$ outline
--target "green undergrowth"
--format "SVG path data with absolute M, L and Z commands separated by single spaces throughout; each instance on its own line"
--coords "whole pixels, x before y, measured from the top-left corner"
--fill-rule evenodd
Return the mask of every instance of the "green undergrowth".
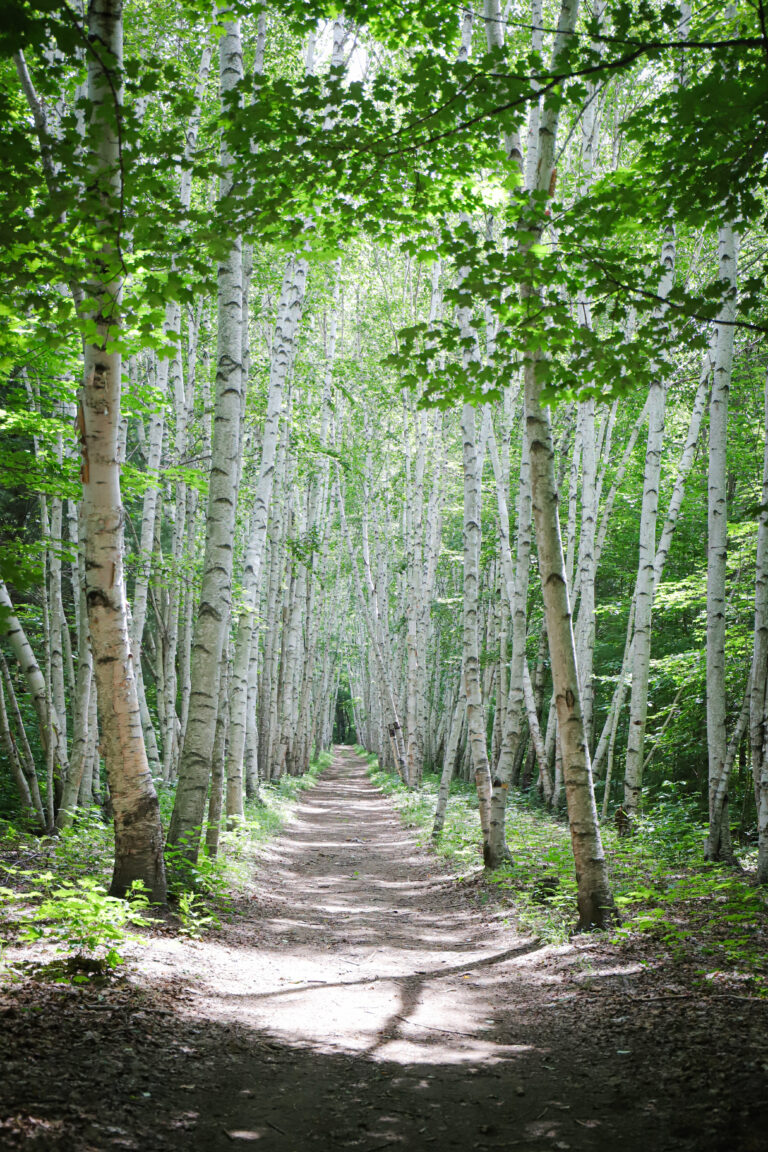
M 168 849 L 167 860 L 170 915 L 159 920 L 140 883 L 136 883 L 126 900 L 109 896 L 114 842 L 112 828 L 104 823 L 98 808 L 80 812 L 73 827 L 54 837 L 33 837 L 6 823 L 0 834 L 0 972 L 11 978 L 27 971 L 58 981 L 84 982 L 95 978 L 103 979 L 123 964 L 126 945 L 143 940 L 134 930 L 163 925 L 163 930 L 195 938 L 220 925 L 222 917 L 231 914 L 236 897 L 247 890 L 257 848 L 280 832 L 304 790 L 314 786 L 320 773 L 331 763 L 330 753 L 322 753 L 303 777 L 285 777 L 278 782 L 262 784 L 259 798 L 247 802 L 245 820 L 236 831 L 222 833 L 216 859 L 202 850 L 196 863 L 191 865 L 178 850 Z M 174 800 L 171 791 L 159 794 L 165 826 Z M 40 964 L 34 945 L 49 944 L 55 958 Z M 4 963 L 10 946 L 14 947 L 14 963 Z
M 620 837 L 612 827 L 603 827 L 602 835 L 613 888 L 623 923 L 612 935 L 615 941 L 644 941 L 657 953 L 694 965 L 702 979 L 747 978 L 754 989 L 768 994 L 768 904 L 765 891 L 752 885 L 749 872 L 703 862 L 702 853 L 706 829 L 696 822 L 691 809 L 670 787 L 638 822 L 632 835 Z M 500 897 L 521 929 L 554 944 L 567 940 L 577 919 L 575 879 L 568 826 L 520 793 L 510 793 L 507 820 L 507 841 L 512 859 L 507 865 L 483 877 L 477 799 L 473 785 L 453 781 L 444 830 L 435 850 L 455 870 L 458 883 L 479 883 L 480 900 Z M 392 772 L 380 770 L 376 758 L 360 751 L 367 760 L 372 781 L 391 797 L 404 823 L 415 830 L 422 845 L 429 846 L 439 778 L 428 773 L 418 789 L 408 790 Z

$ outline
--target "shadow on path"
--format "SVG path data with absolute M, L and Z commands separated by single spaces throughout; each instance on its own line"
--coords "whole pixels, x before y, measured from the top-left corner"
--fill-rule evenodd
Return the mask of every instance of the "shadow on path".
M 696 1005 L 645 996 L 648 973 L 601 940 L 549 949 L 488 917 L 471 886 L 460 887 L 406 832 L 355 756 L 340 748 L 332 766 L 301 802 L 289 827 L 265 852 L 254 900 L 227 930 L 196 944 L 159 937 L 138 954 L 143 979 L 109 993 L 23 986 L 4 997 L 1 1148 L 101 1149 L 222 1149 L 253 1144 L 266 1150 L 429 1148 L 481 1149 L 712 1150 L 755 1152 L 765 1146 L 765 1072 L 754 1053 L 765 1041 L 768 1012 L 761 1006 L 734 1027 L 732 1006 L 714 1003 L 704 1018 Z

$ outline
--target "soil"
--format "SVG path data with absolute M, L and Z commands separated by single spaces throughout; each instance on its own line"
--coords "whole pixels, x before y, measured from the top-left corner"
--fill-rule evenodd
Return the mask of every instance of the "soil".
M 56 985 L 29 978 L 3 987 L 0 1002 L 0 1149 L 54 1149 L 61 1152 L 221 1150 L 254 1144 L 265 1152 L 403 1149 L 632 1150 L 763 1150 L 768 1129 L 768 1002 L 733 990 L 699 988 L 694 973 L 599 937 L 580 937 L 558 948 L 521 935 L 487 899 L 481 885 L 459 884 L 436 857 L 421 849 L 349 750 L 338 749 L 333 764 L 300 803 L 288 828 L 263 852 L 250 897 L 235 904 L 231 921 L 198 942 L 157 934 L 133 954 L 131 975 L 103 987 Z

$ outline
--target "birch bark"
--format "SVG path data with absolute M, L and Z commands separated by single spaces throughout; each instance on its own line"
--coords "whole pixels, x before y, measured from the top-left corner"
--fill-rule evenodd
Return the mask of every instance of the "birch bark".
M 455 768 L 462 729 L 466 714 L 466 693 L 462 684 L 453 710 L 449 736 L 446 746 L 431 836 L 433 841 L 437 841 L 442 834 L 450 791 L 450 787 Z
M 595 639 L 595 586 L 597 571 L 596 537 L 599 493 L 597 469 L 598 461 L 594 396 L 580 401 L 581 453 L 582 476 L 581 487 L 581 516 L 577 580 L 580 590 L 578 616 L 576 622 L 576 650 L 582 698 L 583 721 L 588 741 L 592 730 L 593 702 L 593 670 Z M 586 195 L 592 183 L 598 148 L 599 126 L 597 87 L 588 82 L 585 107 L 582 118 L 581 195 Z M 592 329 L 591 301 L 583 290 L 579 295 L 577 307 L 579 321 L 586 328 Z M 605 0 L 593 0 L 592 16 L 597 30 L 601 29 L 605 12 Z M 602 45 L 593 41 L 593 49 L 600 53 Z
M 85 310 L 96 335 L 84 344 L 84 381 L 77 420 L 81 431 L 86 599 L 97 689 L 101 739 L 115 820 L 115 863 L 111 892 L 122 896 L 136 879 L 143 882 L 153 901 L 165 901 L 165 880 L 158 801 L 148 766 L 140 720 L 135 671 L 129 638 L 128 611 L 123 572 L 123 522 L 118 455 L 121 389 L 121 356 L 112 350 L 118 329 L 123 274 L 120 247 L 122 170 L 118 132 L 122 96 L 122 6 L 119 0 L 91 0 L 88 12 L 88 87 L 94 143 L 88 160 L 102 215 L 95 227 L 100 247 L 99 258 L 85 291 Z
M 64 780 L 68 774 L 68 757 L 61 724 L 56 710 L 50 698 L 50 691 L 31 644 L 15 611 L 4 581 L 0 580 L 0 632 L 8 641 L 27 684 L 38 724 L 41 746 L 46 759 L 58 768 Z M 50 798 L 51 820 L 52 816 L 52 798 Z
M 217 857 L 221 828 L 223 802 L 224 796 L 225 762 L 229 717 L 227 707 L 227 698 L 229 682 L 229 661 L 228 644 L 225 644 L 219 676 L 219 696 L 214 744 L 206 826 L 206 853 L 211 858 Z
M 278 606 L 282 595 L 281 581 L 282 577 L 285 529 L 285 518 L 283 500 L 274 502 L 271 519 L 269 565 L 264 607 L 265 630 L 262 669 L 259 685 L 258 759 L 261 778 L 268 781 L 272 774 L 272 750 L 274 733 L 271 721 L 273 697 L 276 693 L 277 661 L 279 654 L 278 626 L 279 622 Z M 278 487 L 283 483 L 286 451 L 286 436 L 285 431 L 279 447 L 276 468 Z
M 159 474 L 164 440 L 166 395 L 170 384 L 175 395 L 179 389 L 184 392 L 179 355 L 176 351 L 170 356 L 154 357 L 154 380 L 159 402 L 155 410 L 150 414 L 146 469 L 151 481 L 145 491 L 140 532 L 138 564 L 132 608 L 132 639 L 134 647 L 134 657 L 137 662 L 146 619 L 148 590 L 152 567 L 156 512 L 159 492 Z M 211 46 L 205 45 L 201 55 L 194 99 L 195 106 L 186 127 L 184 152 L 179 174 L 179 204 L 182 210 L 188 209 L 191 201 L 192 179 L 188 163 L 196 148 L 202 99 L 208 78 L 212 54 Z M 178 301 L 169 301 L 166 306 L 164 326 L 166 338 L 178 346 L 181 318 L 181 310 Z M 176 433 L 182 437 L 185 430 L 183 420 Z
M 95 694 L 93 682 L 93 666 L 85 598 L 85 573 L 84 558 L 81 551 L 78 557 L 79 580 L 74 592 L 80 606 L 77 615 L 78 639 L 78 660 L 74 710 L 73 733 L 69 771 L 64 784 L 61 803 L 56 819 L 57 829 L 69 827 L 72 822 L 88 760 L 92 755 L 89 721 L 92 698 Z
M 758 526 L 755 593 L 755 615 L 751 675 L 749 733 L 758 827 L 758 854 L 757 881 L 762 884 L 768 883 L 768 374 L 767 370 L 764 389 L 764 445 L 761 508 Z
M 541 352 L 528 348 L 524 355 L 526 430 L 531 462 L 533 509 L 557 711 L 570 827 L 576 870 L 580 927 L 602 926 L 616 917 L 604 858 L 593 791 L 590 761 L 580 702 L 575 649 L 558 514 L 552 436 L 548 412 L 541 404 L 541 385 L 536 373 Z M 545 100 L 540 116 L 536 178 L 531 191 L 546 193 L 550 188 L 559 115 L 556 105 Z M 574 31 L 578 7 L 577 0 L 562 0 L 553 50 L 554 71 Z M 520 294 L 531 306 L 539 306 L 536 289 L 525 286 Z M 535 226 L 536 240 L 541 233 L 541 225 Z
M 654 598 L 654 564 L 656 552 L 656 532 L 667 390 L 664 380 L 657 378 L 652 383 L 649 396 L 648 427 L 639 536 L 639 555 L 635 597 L 635 610 L 629 728 L 624 779 L 624 807 L 630 815 L 638 810 L 641 797 L 651 646 L 652 617 Z M 659 295 L 663 301 L 673 285 L 675 264 L 675 242 L 674 229 L 669 227 L 662 248 L 663 277 L 659 289 Z M 659 320 L 663 314 L 663 307 L 659 312 Z
M 254 630 L 254 618 L 261 587 L 261 571 L 273 484 L 285 385 L 293 364 L 306 287 L 308 266 L 306 260 L 291 258 L 285 270 L 272 345 L 267 407 L 262 437 L 261 461 L 252 514 L 252 529 L 242 577 L 244 603 L 237 629 L 231 678 L 229 740 L 226 774 L 226 811 L 229 824 L 243 819 L 243 765 L 247 721 L 248 673 Z
M 30 819 L 36 821 L 39 827 L 44 830 L 46 826 L 46 817 L 41 805 L 38 813 L 33 805 L 32 794 L 24 772 L 19 754 L 11 732 L 6 708 L 4 688 L 0 680 L 0 737 L 4 746 L 9 767 L 16 787 L 22 810 L 22 817 L 24 821 Z
M 709 414 L 707 614 L 707 664 L 706 675 L 708 764 L 709 768 L 709 829 L 705 852 L 706 859 L 732 862 L 734 858 L 728 815 L 728 782 L 726 717 L 725 649 L 726 633 L 727 489 L 727 439 L 728 405 L 732 371 L 736 309 L 737 263 L 738 241 L 732 226 L 726 223 L 719 229 L 719 272 L 721 281 L 728 286 L 718 319 L 713 360 L 714 368 Z
M 531 471 L 527 441 L 522 444 L 518 492 L 517 519 L 517 557 L 514 565 L 511 557 L 509 520 L 503 474 L 490 419 L 488 442 L 496 482 L 503 584 L 512 622 L 512 650 L 509 673 L 509 692 L 506 698 L 502 738 L 498 762 L 492 774 L 491 827 L 489 849 L 490 867 L 498 867 L 508 855 L 505 833 L 505 814 L 507 797 L 522 731 L 524 715 L 524 689 L 527 604 L 531 547 Z
M 191 652 L 189 713 L 180 757 L 178 786 L 167 840 L 173 845 L 180 845 L 184 855 L 193 861 L 197 858 L 210 776 L 218 708 L 219 673 L 230 612 L 234 533 L 239 469 L 243 380 L 242 361 L 243 344 L 242 331 L 243 301 L 242 241 L 239 237 L 218 269 L 218 322 L 216 386 L 202 582 Z M 220 92 L 224 104 L 243 76 L 240 20 L 229 20 L 226 10 L 219 13 L 224 23 L 219 59 Z M 232 159 L 223 138 L 221 148 L 222 176 L 220 194 L 227 195 L 232 181 Z
M 699 383 L 692 407 L 686 440 L 679 462 L 674 486 L 654 559 L 653 586 L 654 598 L 660 583 L 676 529 L 689 475 L 694 463 L 708 394 L 711 371 L 711 355 L 709 351 L 704 358 Z M 619 716 L 626 696 L 628 672 L 633 658 L 634 614 L 635 596 L 633 592 L 621 670 L 593 760 L 593 772 L 597 775 L 608 751 L 615 741 Z M 640 421 L 649 408 L 647 402 L 640 417 L 634 426 L 620 465 L 613 482 L 601 523 L 596 550 L 599 558 L 606 537 L 610 510 L 627 462 L 629 450 L 636 442 Z M 610 778 L 606 777 L 602 817 L 606 816 L 609 799 Z
M 364 592 L 354 548 L 347 521 L 340 481 L 337 485 L 337 502 L 341 524 L 341 531 L 346 543 L 350 559 L 357 598 L 363 612 L 374 653 L 388 713 L 389 734 L 393 741 L 397 769 L 404 783 L 408 783 L 408 774 L 406 754 L 395 695 L 390 663 L 384 656 L 380 603 L 377 589 L 372 577 L 365 520 L 363 535 L 363 557 L 367 594 Z
M 463 468 L 464 490 L 464 542 L 463 627 L 463 674 L 468 732 L 475 780 L 478 797 L 483 844 L 483 859 L 487 867 L 494 866 L 491 851 L 491 779 L 486 740 L 485 712 L 481 689 L 478 620 L 479 565 L 481 536 L 481 472 L 482 462 L 477 451 L 475 409 L 471 404 L 464 404 L 462 411 Z
M 14 761 L 14 750 L 9 753 L 12 764 L 17 760 L 22 779 L 17 781 L 23 802 L 34 812 L 38 826 L 44 832 L 50 830 L 41 797 L 32 753 L 28 741 L 9 668 L 4 655 L 0 650 L 0 671 L 17 735 L 17 741 L 13 740 L 7 717 L 6 724 L 8 731 L 7 739 L 15 746 L 16 754 Z

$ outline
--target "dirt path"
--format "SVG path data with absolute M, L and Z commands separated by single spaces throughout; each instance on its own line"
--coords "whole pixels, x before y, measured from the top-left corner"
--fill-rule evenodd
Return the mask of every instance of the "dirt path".
M 266 1152 L 440 1148 L 537 1150 L 762 1149 L 766 1122 L 767 1008 L 712 1001 L 706 1012 L 673 989 L 660 997 L 643 966 L 599 941 L 546 949 L 484 913 L 471 886 L 462 892 L 435 859 L 419 849 L 353 755 L 342 750 L 314 790 L 306 793 L 290 826 L 265 854 L 255 896 L 225 930 L 198 943 L 160 937 L 136 954 L 142 979 L 106 992 L 25 985 L 3 997 L 0 1146 L 64 1149 L 215 1150 L 255 1144 Z

